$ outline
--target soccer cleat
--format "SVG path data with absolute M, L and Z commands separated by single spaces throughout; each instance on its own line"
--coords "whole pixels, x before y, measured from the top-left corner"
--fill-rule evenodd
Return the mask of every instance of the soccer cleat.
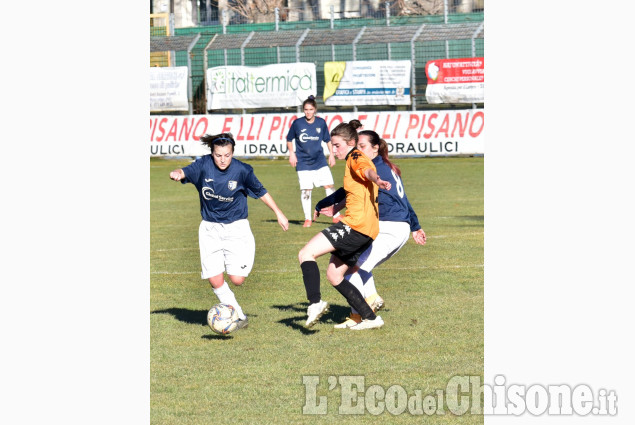
M 246 319 L 239 319 L 237 322 L 237 326 L 235 330 L 235 331 L 248 327 L 248 319 L 246 315 L 245 318 Z
M 309 305 L 307 311 L 308 317 L 305 325 L 307 328 L 312 327 L 323 314 L 328 311 L 329 306 L 327 302 L 320 300 L 319 302 Z
M 376 312 L 380 310 L 384 307 L 384 300 L 376 293 L 370 296 L 364 299 L 374 312 Z
M 305 220 L 305 223 L 304 221 L 303 227 L 307 228 L 310 227 L 311 227 L 312 221 L 313 220 Z
M 341 216 L 335 216 L 337 217 L 333 217 L 332 222 L 335 224 L 339 222 L 340 222 L 341 218 Z
M 360 314 L 351 313 L 351 315 L 342 323 L 335 325 L 334 324 L 334 328 L 339 329 L 345 329 L 354 326 L 362 321 L 361 316 Z
M 377 317 L 373 320 L 369 319 L 362 320 L 360 323 L 353 326 L 348 329 L 352 330 L 362 330 L 375 328 L 379 328 L 383 326 L 384 322 L 381 316 L 375 316 Z

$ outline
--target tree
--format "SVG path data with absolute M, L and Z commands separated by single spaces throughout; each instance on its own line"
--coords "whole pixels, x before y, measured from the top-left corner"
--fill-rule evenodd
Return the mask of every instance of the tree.
M 285 20 L 286 10 L 284 7 L 286 0 L 231 0 L 227 2 L 227 8 L 232 11 L 244 17 L 249 23 L 275 22 L 275 9 L 278 8 L 280 15 L 280 20 Z

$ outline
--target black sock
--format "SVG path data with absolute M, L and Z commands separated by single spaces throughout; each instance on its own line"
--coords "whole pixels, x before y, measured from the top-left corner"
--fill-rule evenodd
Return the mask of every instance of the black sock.
M 346 299 L 351 307 L 352 307 L 360 314 L 363 319 L 375 320 L 376 316 L 357 288 L 346 279 L 344 279 L 340 284 L 335 287 Z
M 315 261 L 305 261 L 300 264 L 302 271 L 303 277 L 307 298 L 311 304 L 319 302 L 321 300 L 320 283 L 320 274 L 318 266 Z

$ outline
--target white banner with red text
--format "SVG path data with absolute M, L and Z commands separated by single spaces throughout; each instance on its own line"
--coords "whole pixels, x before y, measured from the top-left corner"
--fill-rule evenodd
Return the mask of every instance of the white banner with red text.
M 343 122 L 358 118 L 363 124 L 365 130 L 374 130 L 387 142 L 391 156 L 447 156 L 469 154 L 484 154 L 484 109 L 466 109 L 462 110 L 444 111 L 330 113 L 320 115 L 331 129 Z M 199 141 L 200 136 L 207 134 L 232 133 L 236 142 L 235 157 L 272 157 L 288 155 L 286 136 L 292 121 L 304 115 L 291 113 L 281 114 L 259 114 L 237 115 L 210 114 L 204 115 L 150 115 L 150 156 L 198 156 L 209 154 L 210 150 Z
M 428 82 L 425 93 L 427 102 L 431 104 L 450 103 L 480 103 L 484 102 L 484 58 L 442 59 L 430 61 L 426 63 L 425 69 Z

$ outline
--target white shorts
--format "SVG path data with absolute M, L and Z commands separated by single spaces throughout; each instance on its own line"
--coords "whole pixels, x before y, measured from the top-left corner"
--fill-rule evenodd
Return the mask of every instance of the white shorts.
M 297 171 L 298 175 L 300 187 L 301 190 L 309 190 L 315 187 L 334 185 L 333 177 L 330 170 L 328 165 L 317 170 L 309 170 Z
M 225 271 L 230 275 L 247 277 L 253 266 L 255 255 L 255 240 L 247 219 L 243 219 L 227 224 L 209 222 L 203 220 L 199 227 L 199 245 L 202 271 L 201 278 L 206 279 L 220 274 Z
M 406 243 L 410 236 L 410 223 L 402 222 L 380 221 L 379 222 L 379 234 L 368 249 L 362 254 L 358 260 L 356 265 L 366 272 L 370 272 L 375 267 L 381 264 L 390 258 L 400 250 Z

